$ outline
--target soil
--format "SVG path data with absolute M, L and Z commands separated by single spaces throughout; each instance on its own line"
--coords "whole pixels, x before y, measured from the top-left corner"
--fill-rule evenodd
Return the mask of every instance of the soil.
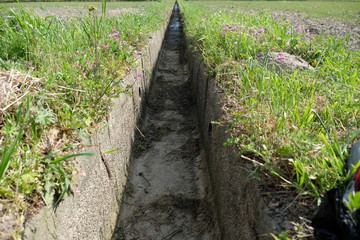
M 274 18 L 288 22 L 292 23 L 292 25 L 296 27 L 300 26 L 304 31 L 313 36 L 320 34 L 329 34 L 338 38 L 345 39 L 348 34 L 349 40 L 347 44 L 348 47 L 353 50 L 360 50 L 360 24 L 355 23 L 351 22 L 338 21 L 330 18 L 308 18 L 306 14 L 302 13 L 291 12 L 283 11 L 271 11 Z M 357 21 L 360 19 L 358 17 Z
M 123 198 L 119 220 L 112 240 L 135 239 L 164 239 L 173 240 L 218 239 L 217 226 L 213 216 L 211 204 L 206 183 L 206 169 L 200 155 L 199 133 L 197 127 L 197 119 L 190 92 L 186 63 L 183 58 L 182 33 L 180 22 L 180 16 L 177 8 L 175 8 L 164 42 L 162 51 L 158 61 L 158 65 L 147 101 L 147 112 L 141 129 L 146 129 L 139 134 L 135 149 L 135 157 L 132 161 L 125 193 Z

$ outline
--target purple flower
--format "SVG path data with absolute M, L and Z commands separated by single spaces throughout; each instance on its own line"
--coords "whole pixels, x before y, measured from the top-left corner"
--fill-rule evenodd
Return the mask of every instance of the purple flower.
M 232 43 L 236 45 L 239 43 L 235 41 L 235 42 Z
M 104 45 L 103 48 L 105 49 L 109 49 L 109 45 Z
M 277 59 L 281 61 L 285 59 L 285 56 L 281 54 L 280 53 L 277 57 Z
M 258 30 L 260 34 L 261 33 L 265 32 L 265 30 L 266 29 L 262 28 Z
M 140 35 L 143 35 L 143 32 L 139 32 Z
M 277 37 L 277 41 L 278 39 L 279 41 L 283 39 L 281 37 Z
M 6 60 L 6 63 L 10 63 L 12 61 L 10 60 Z
M 225 36 L 223 35 L 227 34 L 225 32 L 221 32 L 221 35 Z
M 225 31 L 229 31 L 229 27 L 225 27 L 224 30 Z
M 136 79 L 142 77 L 142 74 L 140 73 L 136 75 L 135 74 L 134 79 Z
M 290 42 L 289 41 L 285 43 L 287 46 L 290 46 Z
M 16 27 L 15 28 L 16 31 L 20 31 L 22 29 L 18 26 Z
M 116 29 L 112 29 L 113 32 L 117 32 L 117 30 Z
M 85 62 L 89 65 L 92 63 L 90 62 L 92 61 L 88 60 Z
M 81 51 L 77 50 L 76 49 L 75 54 L 79 54 L 80 52 Z
M 298 28 L 297 26 L 295 30 L 298 31 L 302 31 L 302 29 L 299 25 Z
M 107 35 L 111 38 L 114 37 L 118 37 L 119 35 L 119 33 L 117 32 Z

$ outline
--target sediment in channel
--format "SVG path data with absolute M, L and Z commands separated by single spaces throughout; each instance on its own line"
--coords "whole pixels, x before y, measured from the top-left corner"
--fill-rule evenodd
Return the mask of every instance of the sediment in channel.
M 191 94 L 187 65 L 184 56 L 184 47 L 179 9 L 177 4 L 175 4 L 155 73 L 151 87 L 146 99 L 146 108 L 143 115 L 143 119 L 133 150 L 133 158 L 131 162 L 126 186 L 121 205 L 121 210 L 112 239 L 180 239 L 194 240 L 201 239 L 219 239 L 219 233 L 209 195 L 208 176 L 204 159 L 201 155 L 200 135 L 198 129 L 197 114 Z

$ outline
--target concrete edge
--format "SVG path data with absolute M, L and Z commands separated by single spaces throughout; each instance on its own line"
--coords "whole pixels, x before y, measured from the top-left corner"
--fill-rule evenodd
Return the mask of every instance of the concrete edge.
M 99 153 L 96 157 L 80 157 L 76 160 L 79 171 L 71 185 L 72 195 L 66 197 L 55 210 L 48 208 L 43 208 L 40 212 L 24 224 L 25 229 L 22 239 L 45 240 L 98 239 L 111 239 L 121 204 L 122 194 L 127 180 L 127 171 L 131 158 L 131 150 L 138 121 L 148 92 L 153 71 L 155 68 L 169 20 L 167 19 L 161 29 L 152 34 L 147 45 L 143 48 L 141 56 L 138 60 L 138 67 L 127 77 L 126 82 L 132 85 L 131 94 L 122 94 L 115 100 L 109 115 L 101 125 L 101 130 L 89 139 L 89 146 L 81 151 L 84 152 Z M 118 151 L 108 154 L 102 154 L 113 149 L 119 149 Z M 139 73 L 143 74 L 141 78 L 133 78 Z
M 211 190 L 216 217 L 218 222 L 221 234 L 221 239 L 227 240 L 238 239 L 273 239 L 267 234 L 273 231 L 270 217 L 267 215 L 265 207 L 262 201 L 257 181 L 250 176 L 253 166 L 241 159 L 234 147 L 227 147 L 222 144 L 231 136 L 226 132 L 229 127 L 211 123 L 214 121 L 219 121 L 223 119 L 225 113 L 222 109 L 225 103 L 224 94 L 217 84 L 215 78 L 210 75 L 208 70 L 202 61 L 200 55 L 189 48 L 190 44 L 190 40 L 185 38 L 186 48 L 186 56 L 189 68 L 189 75 L 198 114 L 202 145 L 204 149 L 204 157 L 209 171 Z

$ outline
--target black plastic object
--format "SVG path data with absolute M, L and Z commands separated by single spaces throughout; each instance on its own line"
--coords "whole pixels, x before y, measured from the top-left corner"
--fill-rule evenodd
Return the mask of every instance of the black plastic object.
M 312 221 L 312 225 L 314 228 L 314 235 L 317 240 L 359 240 L 360 238 L 359 230 L 350 212 L 343 202 L 342 200 L 342 196 L 338 188 L 334 188 L 327 192 L 324 197 L 317 211 L 315 216 Z
M 360 240 L 360 209 L 354 213 L 352 215 L 344 203 L 349 203 L 349 195 L 360 191 L 360 168 L 355 169 L 360 159 L 360 140 L 353 145 L 347 160 L 347 169 L 351 174 L 354 173 L 353 177 L 348 182 L 343 195 L 339 189 L 339 188 L 332 189 L 326 193 L 312 221 L 312 225 L 314 228 L 314 235 L 317 240 Z

